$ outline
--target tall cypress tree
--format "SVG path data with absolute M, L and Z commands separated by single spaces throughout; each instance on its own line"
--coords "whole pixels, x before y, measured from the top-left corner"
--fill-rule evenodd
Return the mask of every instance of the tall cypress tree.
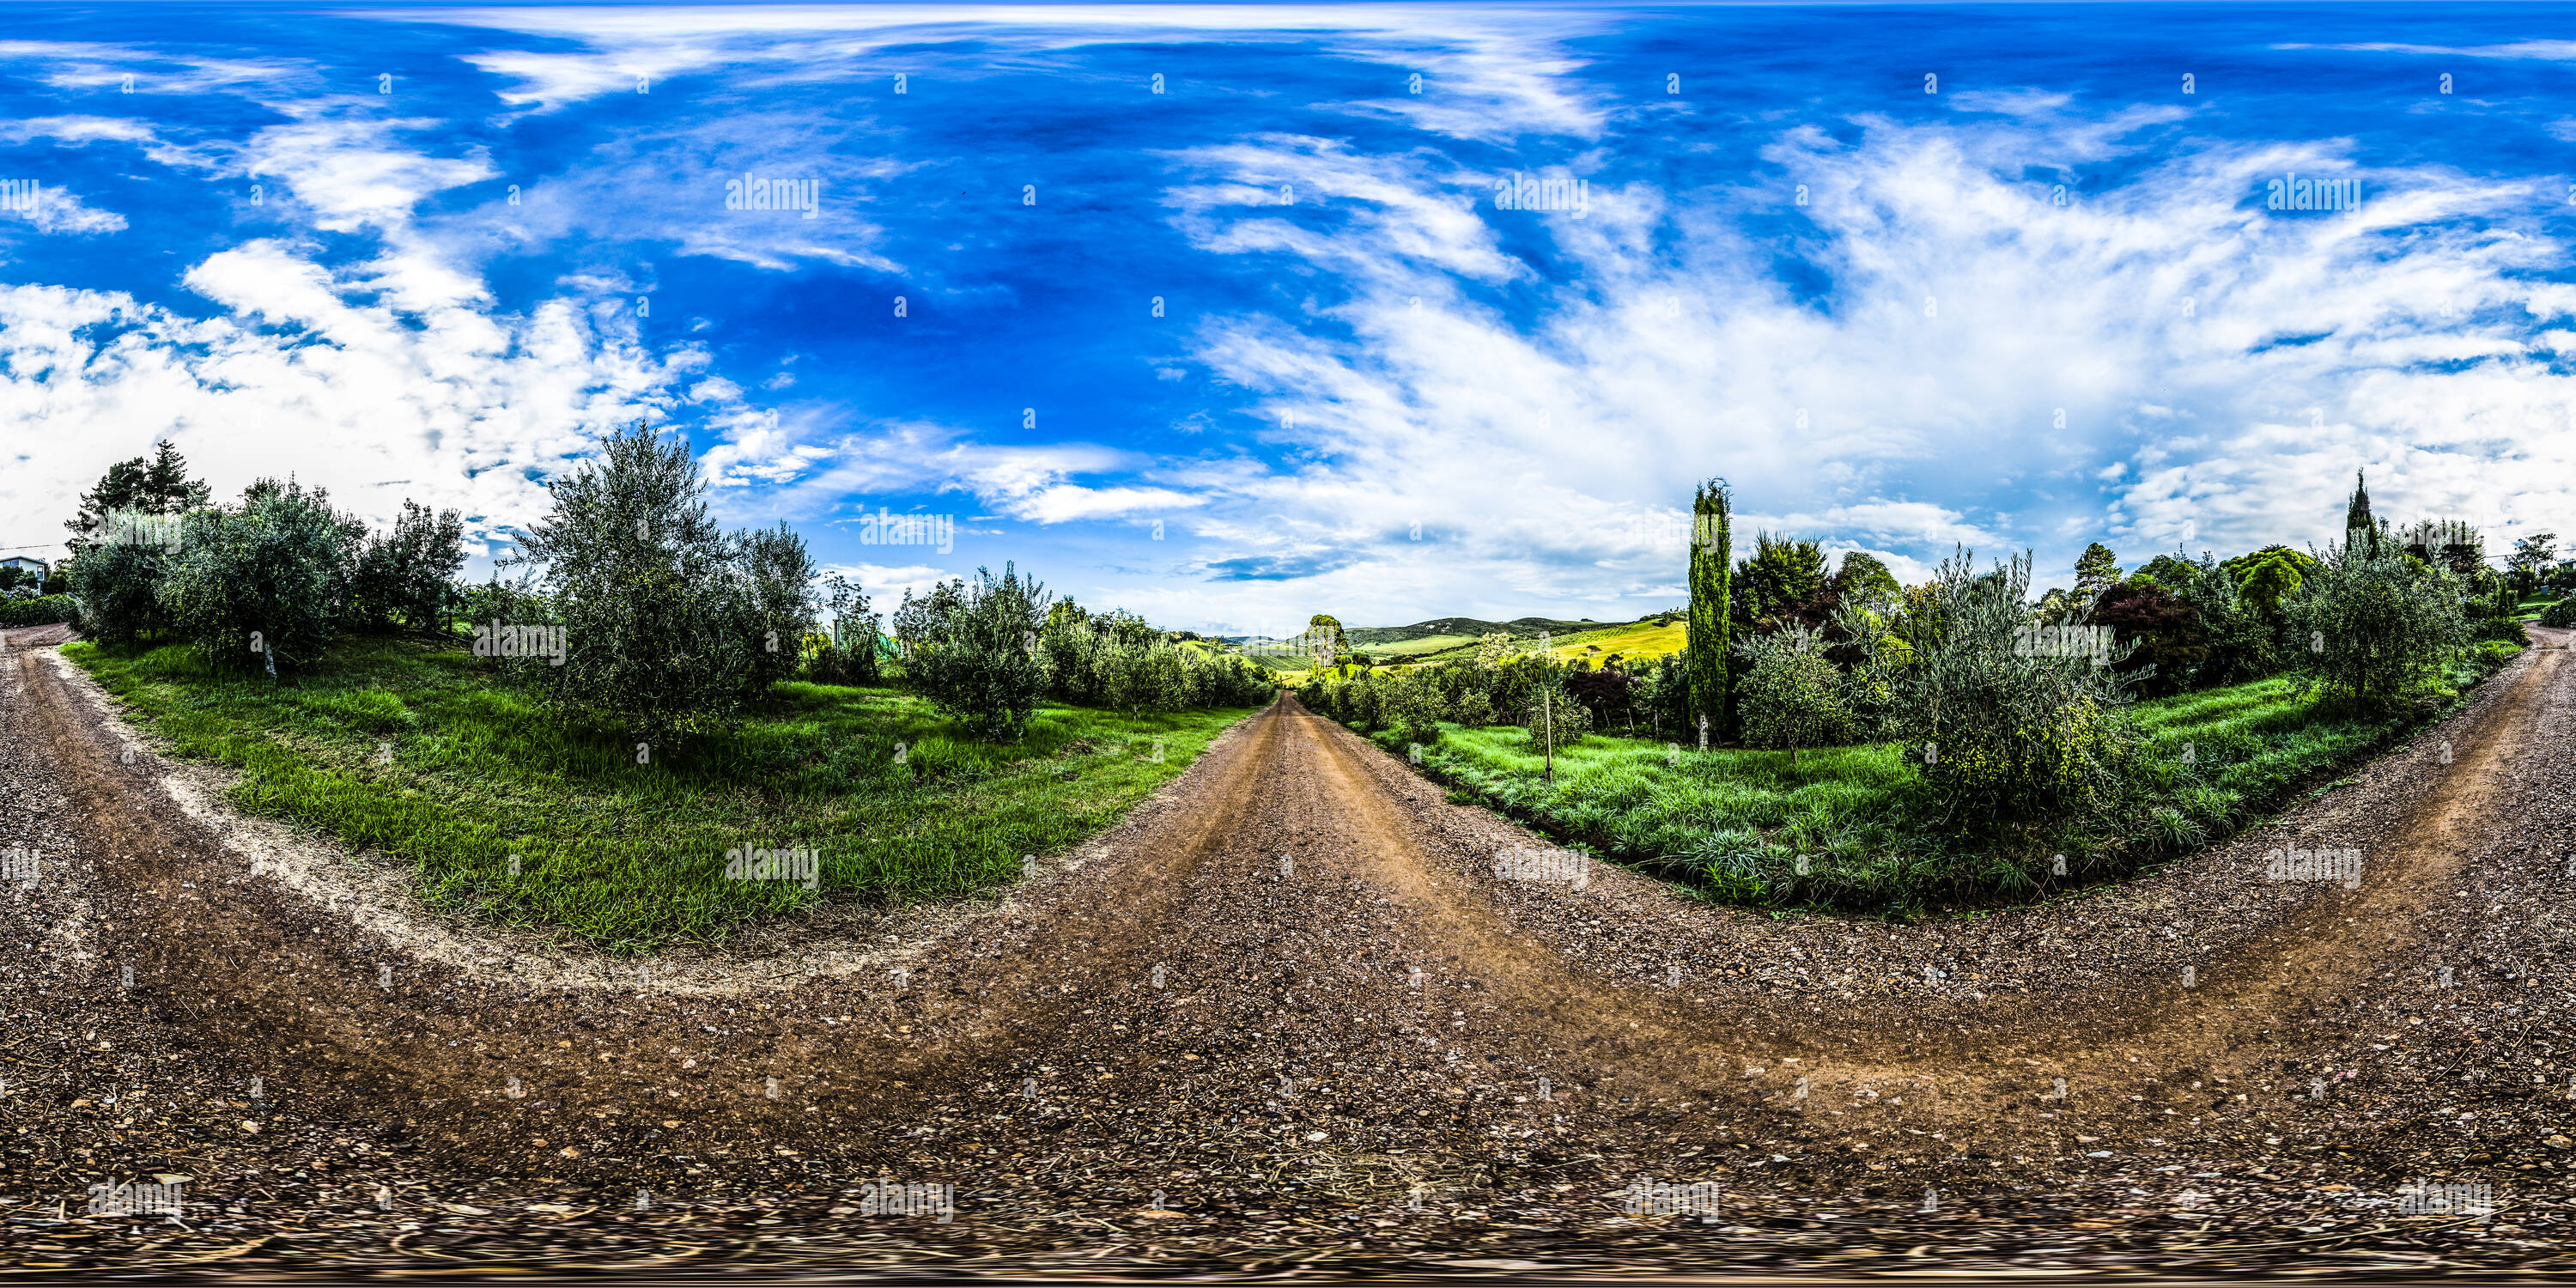
M 2346 526 L 2347 541 L 2360 545 L 2373 555 L 2377 553 L 2377 533 L 2366 488 L 2366 480 L 2362 471 L 2356 470 L 2356 488 L 2348 504 Z M 2360 530 L 2364 535 L 2357 539 L 2350 536 L 2354 530 Z
M 1697 487 L 1688 568 L 1690 603 L 1687 643 L 1692 718 L 1707 717 L 1713 731 L 1724 729 L 1728 688 L 1731 543 L 1729 526 L 1731 498 L 1723 479 L 1711 479 Z

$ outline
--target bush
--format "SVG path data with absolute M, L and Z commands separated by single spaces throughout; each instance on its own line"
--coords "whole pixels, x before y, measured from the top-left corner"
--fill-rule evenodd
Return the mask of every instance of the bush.
M 78 602 L 69 595 L 54 595 L 27 599 L 13 599 L 0 603 L 0 626 L 21 627 L 73 622 L 78 619 Z
M 1594 727 L 1607 728 L 1624 718 L 1632 724 L 1636 708 L 1637 682 L 1628 672 L 1615 666 L 1605 664 L 1601 669 L 1577 669 L 1569 671 L 1566 678 L 1566 692 L 1587 709 Z
M 1405 668 L 1385 676 L 1381 681 L 1386 691 L 1379 707 L 1383 722 L 1407 741 L 1428 746 L 1437 743 L 1441 734 L 1439 722 L 1447 712 L 1435 672 L 1422 668 Z
M 1735 650 L 1751 663 L 1738 680 L 1735 697 L 1743 736 L 1748 745 L 1790 749 L 1794 764 L 1799 748 L 1848 742 L 1855 736 L 1855 722 L 1840 693 L 1842 675 L 1821 651 L 1816 636 L 1796 628 L 1746 639 Z
M 1498 719 L 1493 703 L 1487 691 L 1479 688 L 1466 691 L 1459 700 L 1455 713 L 1455 723 L 1468 728 L 1482 728 L 1496 723 Z
M 1037 632 L 1045 623 L 1043 587 L 1032 579 L 1021 579 L 1008 563 L 1003 578 L 996 579 L 980 567 L 973 583 L 952 579 L 918 602 L 908 596 L 895 617 L 908 642 L 906 677 L 939 707 L 961 718 L 976 735 L 993 741 L 1020 737 L 1045 690 L 1046 672 L 1036 655 Z
M 2016 820 L 2096 807 L 2124 793 L 2126 752 L 2137 736 L 2118 709 L 2126 703 L 2125 677 L 2115 669 L 2094 667 L 2090 657 L 2017 656 L 2016 631 L 2023 627 L 2031 561 L 2027 553 L 1986 574 L 1975 574 L 1964 549 L 1941 566 L 1910 615 L 1938 629 L 1918 629 L 1900 664 L 1890 668 L 1889 730 L 1943 803 L 1945 820 Z M 2113 650 L 2112 663 L 2126 661 L 2127 650 Z M 1846 632 L 1860 636 L 1866 629 L 1855 622 Z
M 180 547 L 160 585 L 159 600 L 173 628 L 218 667 L 261 667 L 274 677 L 280 669 L 317 661 L 340 626 L 338 615 L 349 576 L 347 522 L 329 510 L 325 493 L 254 484 L 239 506 L 197 510 L 182 518 Z
M 79 607 L 77 620 L 84 635 L 105 642 L 127 643 L 169 624 L 158 595 L 170 558 L 162 548 L 132 544 L 90 544 L 69 562 L 70 594 Z
M 2543 611 L 2538 619 L 2540 625 L 2558 628 L 2576 628 L 2576 595 L 2569 595 L 2554 602 Z
M 2527 642 L 2528 638 L 2521 621 L 2510 617 L 2490 617 L 2476 626 L 2472 638 L 2477 641 L 2495 642 L 2518 646 Z
M 2188 688 L 2209 688 L 2245 683 L 2278 673 L 2277 622 L 2241 592 L 2236 577 L 2206 554 L 2178 579 L 2179 587 L 2168 587 L 2198 615 L 2202 639 L 2207 647 L 2207 654 L 2187 679 Z M 2275 571 L 2264 576 L 2275 579 L 2281 574 Z
M 684 441 L 663 442 L 640 424 L 604 439 L 600 458 L 550 485 L 554 509 L 528 530 L 512 563 L 536 564 L 552 624 L 563 627 L 568 656 L 560 667 L 521 659 L 520 672 L 546 686 L 550 701 L 596 714 L 631 735 L 655 741 L 721 727 L 736 718 L 742 705 L 795 664 L 799 644 L 812 627 L 812 594 L 801 578 L 810 567 L 800 539 L 784 531 L 728 537 L 717 529 L 702 498 L 704 486 Z
M 812 628 L 817 613 L 813 565 L 802 538 L 782 523 L 776 529 L 751 531 L 739 537 L 742 578 L 735 608 L 742 614 L 744 638 L 754 641 L 748 653 L 747 696 L 765 695 L 776 682 L 792 678 L 801 666 L 803 639 Z
M 2309 571 L 2284 612 L 2292 642 L 2291 665 L 2309 687 L 2322 687 L 2333 697 L 2367 709 L 2391 709 L 2434 676 L 2450 651 L 2467 642 L 2470 630 L 2458 607 L 2457 578 L 2445 569 L 2424 566 L 2391 549 L 2349 542 L 2329 549 Z
M 504 583 L 496 570 L 485 584 L 477 585 L 453 585 L 450 589 L 450 602 L 469 627 L 502 624 L 549 622 L 555 620 L 552 607 L 525 579 Z
M 462 519 L 455 509 L 436 513 L 407 499 L 391 533 L 366 539 L 351 576 L 349 630 L 381 633 L 400 628 L 423 634 L 444 636 L 452 633 L 456 591 L 451 582 L 465 562 Z
M 2133 642 L 2135 647 L 2119 668 L 2132 677 L 2141 696 L 2166 696 L 2183 691 L 2210 655 L 2198 610 L 2156 584 L 2129 582 L 2111 586 L 2100 596 L 2086 622 L 2111 628 L 2118 640 Z M 2180 578 L 2179 566 L 2167 574 Z

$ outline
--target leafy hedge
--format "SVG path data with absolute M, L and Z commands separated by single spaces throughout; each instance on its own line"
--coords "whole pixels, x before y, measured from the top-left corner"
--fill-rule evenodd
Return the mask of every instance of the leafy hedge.
M 71 595 L 57 594 L 38 598 L 18 600 L 0 600 L 0 626 L 21 627 L 73 622 L 78 618 L 78 604 Z

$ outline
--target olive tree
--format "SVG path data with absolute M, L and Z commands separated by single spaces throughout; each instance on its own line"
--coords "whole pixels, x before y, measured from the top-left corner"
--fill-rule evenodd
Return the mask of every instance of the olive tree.
M 332 513 L 324 493 L 254 485 L 239 506 L 195 510 L 182 519 L 180 545 L 159 585 L 159 605 L 179 634 L 198 646 L 220 668 L 260 668 L 270 674 L 317 660 L 340 625 L 337 615 L 348 576 L 348 521 Z
M 2033 647 L 2025 604 L 2032 565 L 2028 552 L 1981 575 L 1964 549 L 1942 564 L 1909 615 L 1938 627 L 1917 629 L 1882 672 L 1888 680 L 1887 728 L 1942 801 L 1946 820 L 2010 820 L 2093 806 L 2119 792 L 2124 758 L 2138 736 L 2123 715 L 2131 675 L 2117 670 L 2135 644 L 2102 653 Z M 1867 629 L 1848 628 L 1855 638 L 1868 638 Z
M 2473 630 L 2461 611 L 2456 576 L 2443 567 L 2429 567 L 2410 559 L 2391 543 L 2375 542 L 2357 529 L 2354 536 L 2320 554 L 2285 609 L 2292 669 L 2309 687 L 2321 687 L 2334 699 L 2367 708 L 2386 708 L 2402 701 L 2408 691 L 2433 673 L 2448 654 L 2468 640 Z
M 554 508 L 527 530 L 511 563 L 531 563 L 566 644 L 562 665 L 519 663 L 560 704 L 586 710 L 627 732 L 653 742 L 723 726 L 771 681 L 788 673 L 815 615 L 810 565 L 801 540 L 785 530 L 729 536 L 718 528 L 703 499 L 704 483 L 683 439 L 664 441 L 640 423 L 603 440 L 599 457 L 549 485 Z
M 1849 741 L 1856 723 L 1841 694 L 1841 673 L 1823 653 L 1817 637 L 1800 628 L 1753 637 L 1737 645 L 1736 652 L 1750 663 L 1737 683 L 1736 704 L 1745 742 L 1759 746 L 1789 749 L 1793 765 L 1801 748 Z

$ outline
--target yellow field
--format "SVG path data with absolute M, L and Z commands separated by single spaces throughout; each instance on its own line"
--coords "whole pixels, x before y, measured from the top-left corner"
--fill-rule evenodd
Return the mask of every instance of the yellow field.
M 1687 646 L 1688 628 L 1686 619 L 1676 619 L 1669 626 L 1657 627 L 1650 621 L 1583 634 L 1555 644 L 1550 653 L 1561 658 L 1584 658 L 1596 663 L 1614 653 L 1621 654 L 1631 666 L 1663 655 L 1680 652 Z

